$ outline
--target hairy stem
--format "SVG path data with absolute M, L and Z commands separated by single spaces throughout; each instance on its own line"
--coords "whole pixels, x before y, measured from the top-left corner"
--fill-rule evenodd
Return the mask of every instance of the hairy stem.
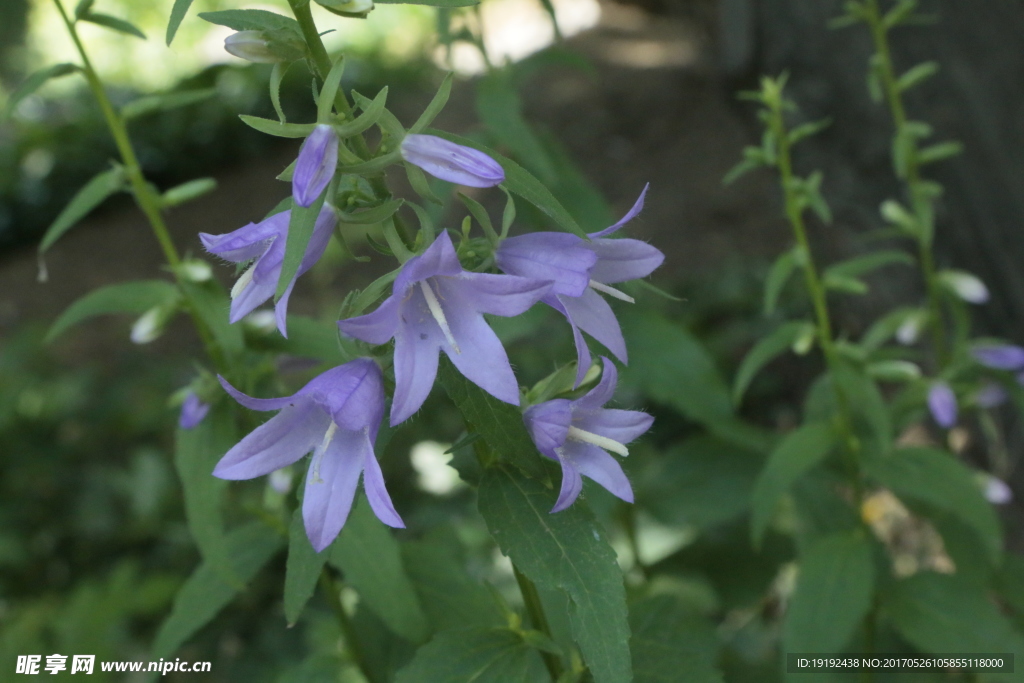
M 552 635 L 538 591 L 532 581 L 513 565 L 514 574 L 522 595 L 533 628 L 543 633 L 550 639 Z M 540 653 L 546 667 L 553 681 L 557 681 L 562 674 L 562 665 L 558 656 L 550 652 L 542 651 Z

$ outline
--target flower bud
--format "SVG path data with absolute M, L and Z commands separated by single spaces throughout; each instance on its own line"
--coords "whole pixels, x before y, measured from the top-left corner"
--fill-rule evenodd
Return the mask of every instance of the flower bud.
M 958 406 L 956 397 L 949 385 L 941 381 L 936 381 L 929 390 L 927 400 L 928 406 L 933 418 L 938 425 L 945 428 L 949 428 L 956 424 L 958 413 Z
M 498 185 L 505 180 L 504 170 L 494 159 L 480 151 L 432 135 L 410 134 L 405 137 L 401 144 L 401 155 L 406 161 L 419 167 L 428 173 L 440 179 L 464 186 L 484 188 Z
M 374 4 L 372 0 L 316 0 L 316 2 L 330 12 L 342 16 L 353 18 L 365 18 L 374 8 Z
M 959 270 L 948 270 L 938 274 L 941 280 L 956 296 L 969 303 L 980 304 L 989 301 L 989 291 L 983 282 L 973 274 Z
M 188 281 L 196 283 L 208 282 L 212 277 L 212 267 L 205 261 L 197 259 L 189 259 L 181 263 L 179 267 L 181 276 Z
M 296 204 L 302 207 L 308 207 L 313 204 L 330 182 L 336 172 L 339 141 L 337 135 L 331 126 L 320 123 L 306 139 L 301 147 L 296 163 L 292 182 L 293 188 L 293 198 Z
M 993 369 L 1002 370 L 1018 370 L 1024 367 L 1024 348 L 1016 345 L 1004 344 L 985 344 L 978 345 L 971 349 L 971 353 L 976 360 L 983 365 Z
M 163 304 L 149 309 L 133 324 L 130 335 L 130 340 L 136 344 L 147 344 L 162 336 L 168 322 L 176 310 L 176 306 L 170 306 Z
M 210 405 L 200 400 L 195 391 L 189 391 L 182 405 L 179 417 L 179 427 L 186 430 L 192 429 L 199 425 L 209 412 Z
M 992 475 L 979 473 L 984 494 L 989 503 L 996 505 L 1004 505 L 1013 501 L 1013 493 L 1009 486 L 1002 480 Z
M 274 63 L 283 61 L 283 58 L 275 54 L 271 47 L 270 42 L 264 36 L 263 31 L 251 30 L 234 33 L 225 39 L 225 50 L 232 55 L 254 63 Z

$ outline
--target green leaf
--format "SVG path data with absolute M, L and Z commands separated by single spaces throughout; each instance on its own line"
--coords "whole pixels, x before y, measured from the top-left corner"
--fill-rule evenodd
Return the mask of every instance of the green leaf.
M 631 646 L 634 672 L 634 683 L 723 683 L 722 673 L 715 666 L 720 643 L 714 627 L 708 620 L 689 609 L 678 598 L 668 595 L 657 595 L 640 601 L 631 605 L 629 619 L 632 632 Z
M 356 103 L 364 111 L 351 121 L 347 123 L 335 126 L 335 132 L 342 139 L 358 135 L 376 124 L 386 111 L 385 107 L 389 88 L 385 85 L 371 101 L 364 98 L 358 98 Z
M 164 208 L 171 208 L 194 200 L 217 189 L 217 183 L 215 179 L 211 178 L 199 178 L 182 184 L 169 189 L 160 196 L 160 206 Z
M 924 652 L 933 653 L 958 652 L 1024 652 L 1024 640 L 989 598 L 984 589 L 958 576 L 921 572 L 907 579 L 894 582 L 890 590 L 883 593 L 882 608 L 905 639 Z
M 751 501 L 752 509 L 752 538 L 755 546 L 760 546 L 766 529 L 774 514 L 779 499 L 786 493 L 796 480 L 826 458 L 836 444 L 836 435 L 828 423 L 813 422 L 804 425 L 786 435 L 770 454 L 764 469 L 756 482 Z
M 394 632 L 412 642 L 422 642 L 427 638 L 429 631 L 426 619 L 412 585 L 403 567 L 399 546 L 386 526 L 377 519 L 364 497 L 360 497 L 349 516 L 341 533 L 330 549 L 329 562 L 343 571 L 346 583 L 357 591 L 362 602 L 378 616 Z
M 549 680 L 549 676 L 537 652 L 526 644 L 520 635 L 506 628 L 471 627 L 439 633 L 426 645 L 417 650 L 415 659 L 397 673 L 396 683 L 505 683 Z
M 783 641 L 785 652 L 841 652 L 871 607 L 874 583 L 874 568 L 871 545 L 864 529 L 828 535 L 816 543 L 800 559 L 797 583 L 785 616 Z
M 287 119 L 281 104 L 280 94 L 280 90 L 283 79 L 293 62 L 275 62 L 272 67 L 270 77 L 268 83 L 268 89 L 272 105 L 278 117 L 280 123 L 287 123 Z
M 492 536 L 516 567 L 539 587 L 563 592 L 569 597 L 568 614 L 573 638 L 579 647 L 596 683 L 618 683 L 631 680 L 630 630 L 628 622 L 623 579 L 615 554 L 586 504 L 580 501 L 558 514 L 548 514 L 558 496 L 555 491 L 510 469 L 491 467 L 484 472 L 478 495 L 478 506 Z
M 896 86 L 900 92 L 906 91 L 931 77 L 939 71 L 939 65 L 933 61 L 928 61 L 916 65 L 900 76 L 897 81 Z
M 171 13 L 166 33 L 166 43 L 169 47 L 177 32 L 193 1 L 194 0 L 175 0 Z
M 576 221 L 547 188 L 544 184 L 526 170 L 513 161 L 484 146 L 462 137 L 441 131 L 429 130 L 428 133 L 478 150 L 490 156 L 502 166 L 507 177 L 503 185 L 511 192 L 520 196 L 532 204 L 566 230 L 587 239 L 586 234 Z
M 951 141 L 933 145 L 920 149 L 917 154 L 917 160 L 920 165 L 924 165 L 943 160 L 959 155 L 963 150 L 963 143 Z
M 145 34 L 138 28 L 129 22 L 120 18 L 104 14 L 89 12 L 79 20 L 102 26 L 109 29 L 146 40 Z
M 968 525 L 976 533 L 992 559 L 997 560 L 1002 550 L 1002 536 L 998 518 L 975 481 L 971 470 L 945 451 L 933 448 L 904 448 L 893 451 L 889 456 L 870 459 L 865 462 L 866 473 L 901 498 L 920 502 L 948 512 Z
M 377 206 L 354 213 L 339 212 L 338 215 L 339 222 L 343 223 L 367 225 L 379 223 L 393 216 L 398 209 L 405 203 L 403 199 L 391 199 Z
M 422 5 L 445 8 L 466 7 L 473 6 L 479 4 L 481 0 L 375 0 L 380 4 L 409 4 Z
M 431 124 L 438 114 L 442 111 L 448 100 L 450 95 L 453 78 L 453 74 L 449 72 L 445 76 L 437 91 L 431 101 L 408 131 L 411 134 L 416 134 L 422 132 L 425 128 Z
M 103 287 L 93 291 L 69 306 L 53 324 L 45 337 L 44 342 L 49 343 L 79 322 L 98 315 L 109 314 L 130 314 L 139 315 L 156 306 L 171 303 L 180 296 L 175 284 L 160 280 L 149 280 L 120 283 Z
M 403 165 L 410 185 L 413 189 L 421 198 L 439 205 L 443 204 L 442 200 L 436 195 L 430 187 L 430 183 L 424 172 L 417 166 L 408 162 L 404 162 Z
M 245 346 L 242 326 L 231 324 L 225 312 L 229 310 L 230 300 L 227 291 L 214 279 L 198 283 L 185 280 L 180 283 L 191 302 L 195 305 L 197 314 L 210 330 L 221 349 L 230 354 L 241 352 Z
M 74 11 L 74 16 L 76 21 L 80 19 L 90 11 L 96 0 L 79 0 Z
M 831 266 L 825 270 L 825 277 L 835 276 L 839 277 L 850 278 L 861 276 L 887 265 L 895 264 L 914 265 L 915 261 L 910 255 L 902 251 L 890 250 L 885 250 L 867 254 L 849 259 Z
M 804 123 L 796 126 L 789 131 L 787 135 L 789 144 L 793 145 L 808 137 L 815 135 L 829 126 L 833 121 L 829 118 L 825 118 L 820 120 Z
M 438 377 L 442 386 L 461 413 L 469 431 L 479 433 L 491 448 L 505 461 L 517 467 L 532 477 L 543 479 L 547 478 L 547 472 L 541 455 L 527 432 L 518 408 L 495 398 L 464 377 L 445 355 L 440 358 Z
M 298 36 L 302 35 L 301 28 L 298 23 L 293 19 L 270 11 L 254 9 L 239 9 L 199 13 L 199 17 L 211 23 L 228 27 L 236 31 L 254 30 L 269 31 L 273 32 L 282 30 L 294 32 Z
M 291 355 L 316 359 L 335 364 L 340 364 L 354 358 L 342 345 L 335 322 L 322 321 L 290 313 L 287 321 L 289 337 L 285 339 L 276 333 L 260 339 L 269 349 Z
M 193 429 L 177 429 L 175 437 L 174 465 L 181 482 L 184 495 L 185 512 L 190 532 L 206 565 L 228 581 L 232 581 L 231 566 L 225 547 L 224 523 L 221 508 L 223 495 L 227 482 L 211 475 L 216 464 L 238 440 L 233 410 L 217 407 Z
M 282 544 L 282 538 L 260 522 L 252 522 L 228 533 L 225 539 L 225 552 L 230 560 L 232 569 L 238 580 L 238 584 L 230 584 L 216 571 L 204 562 L 193 573 L 178 592 L 171 613 L 161 626 L 156 638 L 152 655 L 153 659 L 169 657 L 196 632 L 217 615 L 244 587 L 278 550 Z
M 477 81 L 476 107 L 479 118 L 487 128 L 488 132 L 526 166 L 534 171 L 548 186 L 556 181 L 555 168 L 543 145 L 523 116 L 521 102 L 517 90 L 505 72 L 494 70 Z
M 833 274 L 823 277 L 822 282 L 826 289 L 850 294 L 859 295 L 865 294 L 869 291 L 869 287 L 863 281 L 856 278 Z
M 473 217 L 481 226 L 484 232 L 493 242 L 497 243 L 498 235 L 494 229 L 493 224 L 485 208 L 478 202 L 472 198 L 462 193 L 458 193 L 459 198 L 470 212 Z
M 324 79 L 324 83 L 319 93 L 317 123 L 325 123 L 329 118 L 332 112 L 340 84 L 344 71 L 345 62 L 344 55 L 340 54 L 334 62 L 329 72 Z
M 50 226 L 41 241 L 39 247 L 40 254 L 44 253 L 65 233 L 109 197 L 125 188 L 126 177 L 124 167 L 117 165 L 98 174 L 79 190 Z
M 181 91 L 141 97 L 125 105 L 121 110 L 122 118 L 129 120 L 152 113 L 180 108 L 208 100 L 217 93 L 216 87 L 204 89 Z
M 286 138 L 304 138 L 309 136 L 315 128 L 317 124 L 305 124 L 283 123 L 269 119 L 262 118 L 243 114 L 238 117 L 247 125 L 256 130 L 269 135 Z
M 5 113 L 5 117 L 9 116 L 21 101 L 33 93 L 49 80 L 81 71 L 80 66 L 69 63 L 60 63 L 39 70 L 30 75 L 11 95 L 7 102 Z
M 778 299 L 784 287 L 800 263 L 800 256 L 803 252 L 799 246 L 795 246 L 794 248 L 780 255 L 773 264 L 765 280 L 764 299 L 763 308 L 765 315 L 771 315 L 775 311 Z
M 314 550 L 306 534 L 301 506 L 294 511 L 289 529 L 288 551 L 283 599 L 285 614 L 289 627 L 296 623 L 305 605 L 313 594 L 322 570 L 330 554 L 329 548 L 319 553 Z
M 275 302 L 279 301 L 292 282 L 298 271 L 312 235 L 318 218 L 330 188 L 329 186 L 309 207 L 293 206 L 290 217 L 283 261 L 275 295 Z
M 791 347 L 799 339 L 807 333 L 808 328 L 813 329 L 813 325 L 805 321 L 792 321 L 780 326 L 770 334 L 759 341 L 745 357 L 738 371 L 734 384 L 732 395 L 733 402 L 738 405 L 750 383 L 758 372 L 773 359 Z

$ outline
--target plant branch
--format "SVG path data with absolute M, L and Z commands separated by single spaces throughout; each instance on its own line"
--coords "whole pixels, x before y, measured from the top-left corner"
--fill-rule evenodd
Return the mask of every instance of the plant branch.
M 547 620 L 539 594 L 534 583 L 513 564 L 514 574 L 522 595 L 526 609 L 531 621 L 531 625 L 552 640 L 550 626 Z M 562 674 L 562 665 L 558 656 L 550 652 L 542 651 L 540 653 L 546 667 L 553 681 L 558 681 Z

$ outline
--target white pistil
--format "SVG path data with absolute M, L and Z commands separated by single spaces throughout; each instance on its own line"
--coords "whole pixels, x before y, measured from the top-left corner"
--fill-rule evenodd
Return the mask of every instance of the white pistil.
M 625 445 L 612 439 L 595 434 L 578 428 L 573 426 L 569 426 L 567 437 L 572 440 L 589 443 L 597 446 L 606 450 L 611 451 L 623 456 L 628 456 L 629 452 Z
M 607 294 L 615 298 L 631 303 L 635 303 L 635 299 L 632 297 L 610 286 L 595 281 L 591 279 L 589 282 L 590 287 L 596 290 Z
M 249 268 L 243 272 L 234 285 L 231 290 L 230 295 L 232 299 L 236 298 L 241 292 L 253 279 L 254 272 L 256 265 L 254 264 Z
M 338 428 L 337 424 L 332 421 L 317 452 L 313 466 L 313 483 L 324 483 L 324 481 L 320 476 L 320 467 L 323 456 L 326 451 Z
M 425 280 L 421 280 L 419 283 L 429 309 L 432 315 L 438 324 L 447 340 L 457 354 L 461 354 L 459 347 L 455 340 L 440 304 L 436 296 Z

